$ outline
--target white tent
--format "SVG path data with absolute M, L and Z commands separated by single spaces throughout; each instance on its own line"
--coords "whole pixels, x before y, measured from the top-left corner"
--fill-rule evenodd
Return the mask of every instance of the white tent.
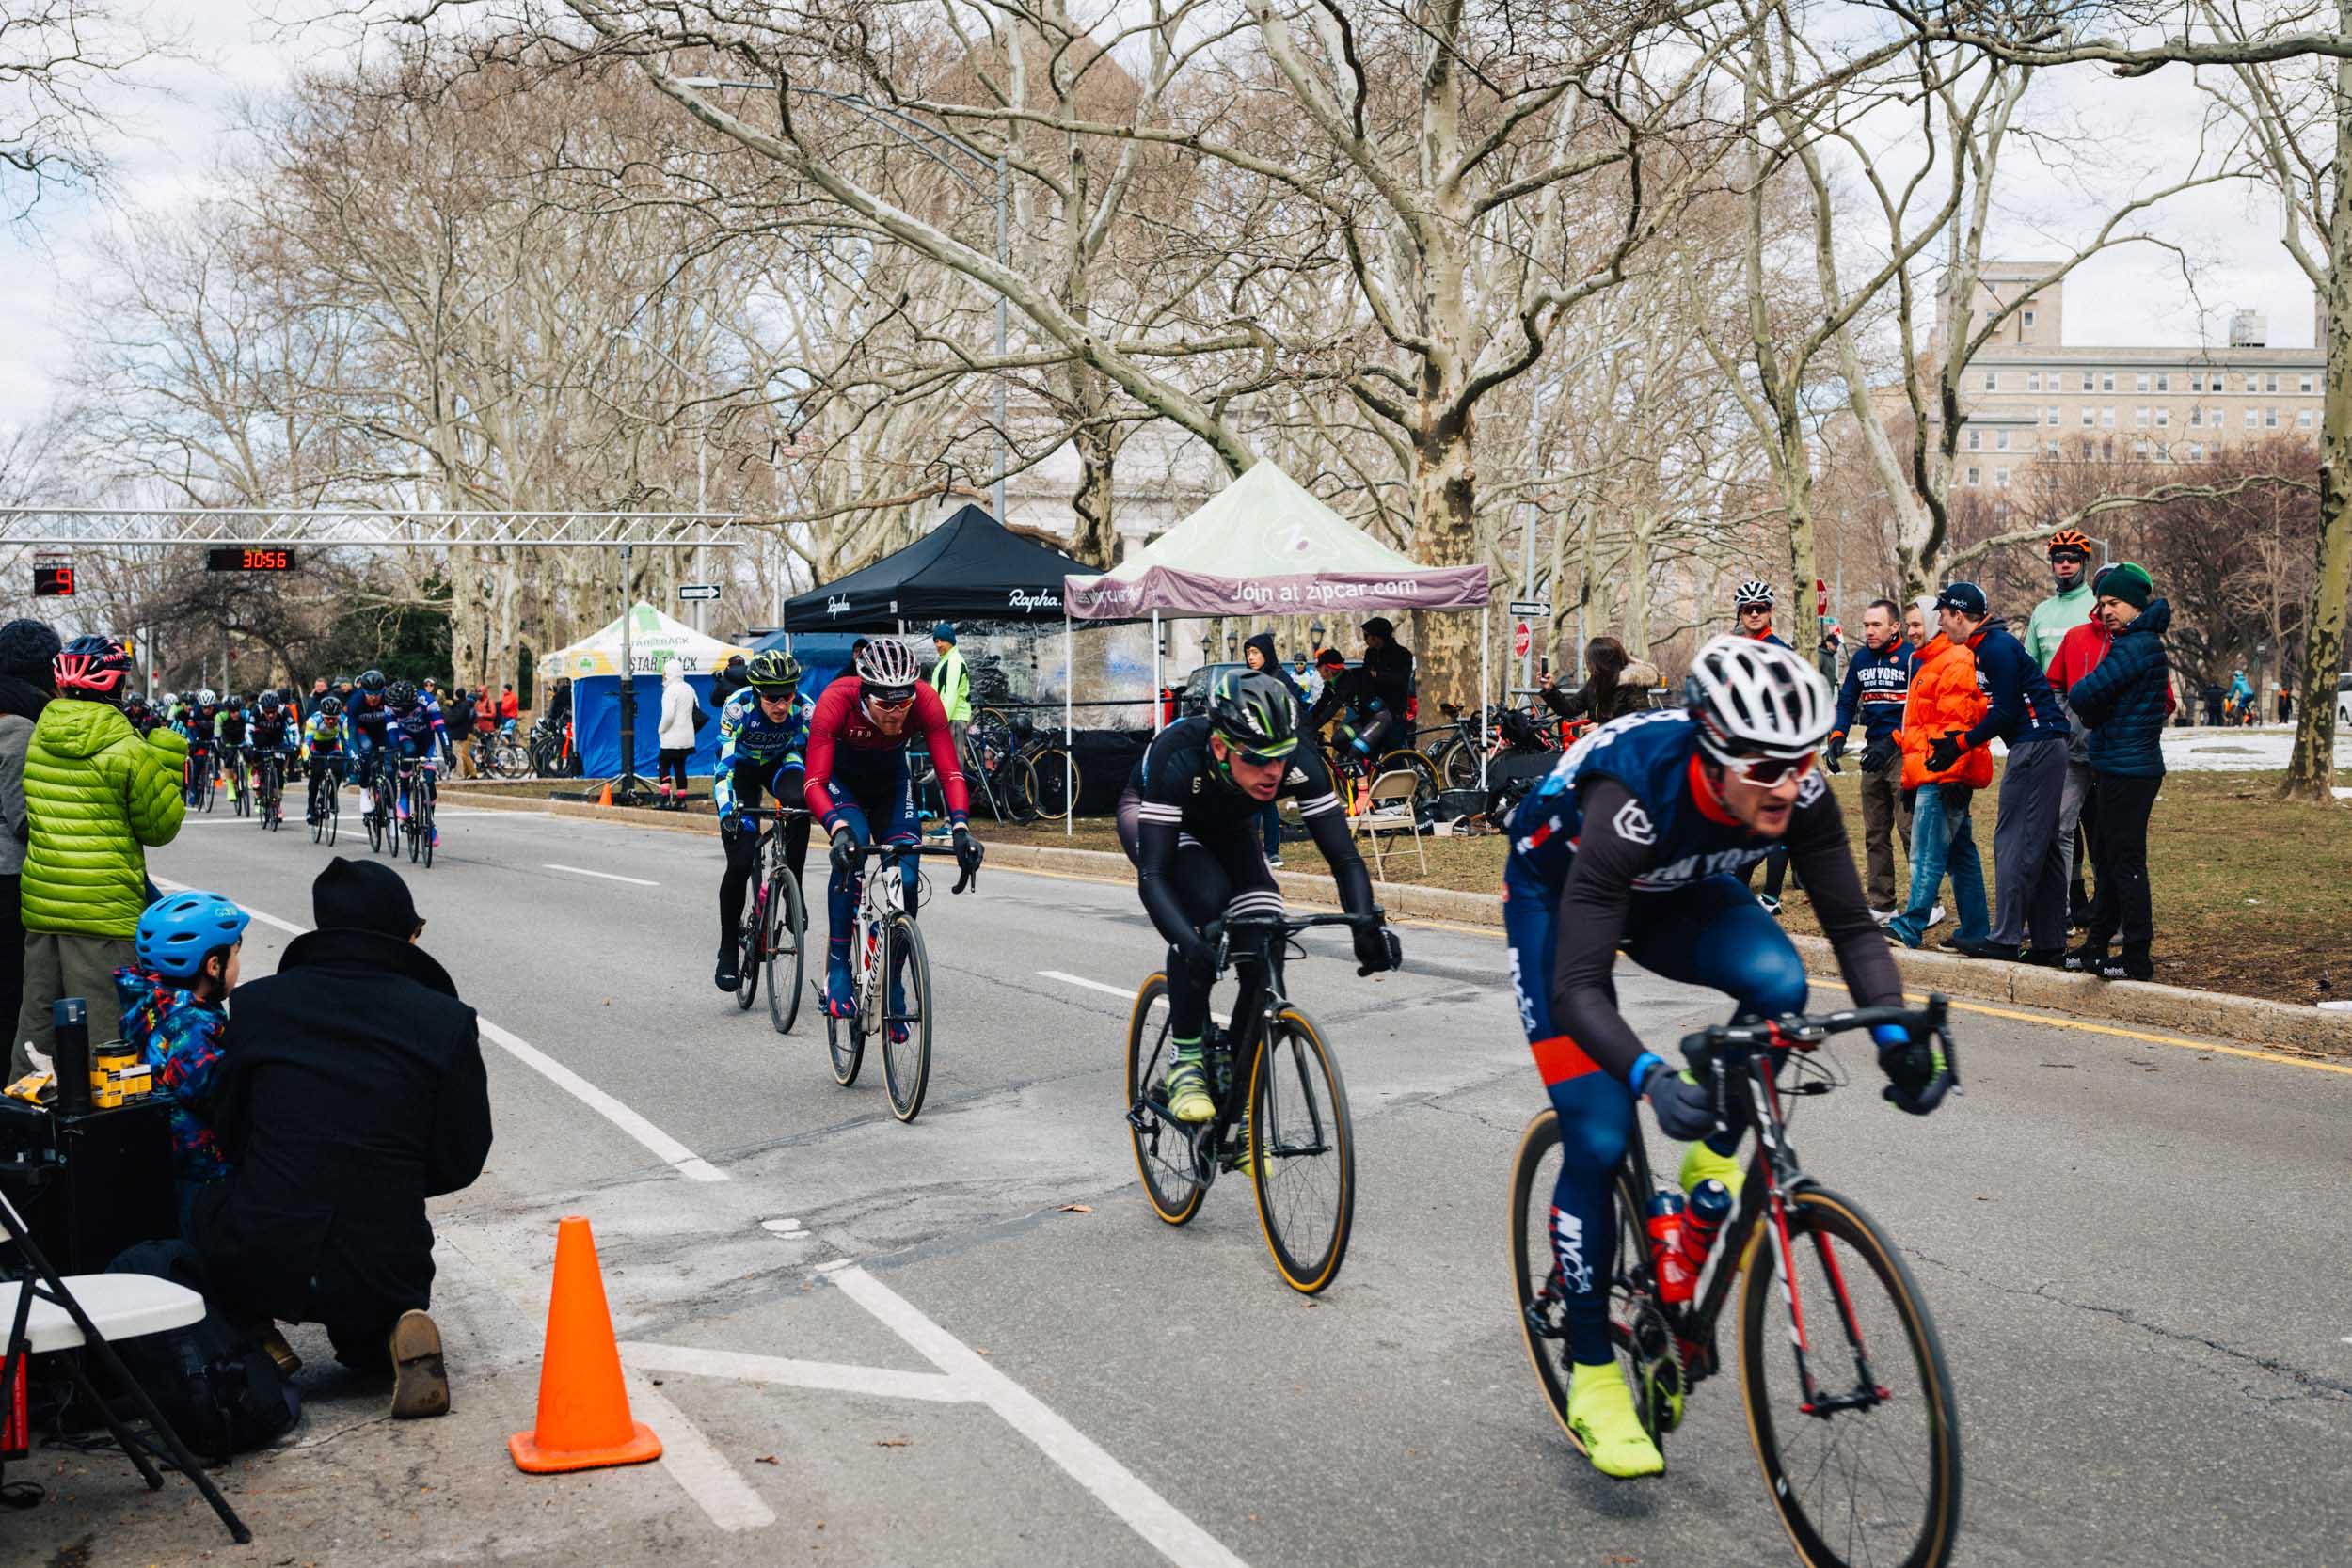
M 541 659 L 538 672 L 544 679 L 618 675 L 625 661 L 638 673 L 658 673 L 674 659 L 687 674 L 709 674 L 721 669 L 730 657 L 749 651 L 708 636 L 665 615 L 642 599 L 634 604 L 626 624 L 618 617 L 592 636 Z

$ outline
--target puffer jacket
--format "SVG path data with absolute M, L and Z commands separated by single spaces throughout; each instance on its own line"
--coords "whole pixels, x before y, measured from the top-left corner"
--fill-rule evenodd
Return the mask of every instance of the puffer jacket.
M 167 844 L 181 828 L 184 811 L 181 782 L 186 754 L 185 737 L 165 728 L 142 739 L 120 711 L 108 704 L 61 698 L 44 707 L 28 745 L 23 783 L 31 829 L 22 878 L 22 915 L 25 930 L 129 940 L 146 904 L 144 847 Z
M 1978 790 L 1991 785 L 1993 769 L 1989 747 L 1967 748 L 1950 769 L 1931 774 L 1926 762 L 1933 740 L 1947 734 L 1961 736 L 1985 717 L 1990 702 L 1979 686 L 1974 657 L 1965 645 L 1956 645 L 1940 634 L 1918 650 L 1915 659 L 1901 726 L 1897 735 L 1903 755 L 1901 788 L 1912 791 L 1930 784 L 1963 784 Z
M 2168 712 L 2169 671 L 2163 635 L 2170 620 L 2169 601 L 2157 597 L 2128 626 L 2114 634 L 2106 657 L 2069 688 L 2068 703 L 2090 731 L 2089 761 L 2094 771 L 2134 777 L 2162 777 L 2166 769 L 2160 744 Z

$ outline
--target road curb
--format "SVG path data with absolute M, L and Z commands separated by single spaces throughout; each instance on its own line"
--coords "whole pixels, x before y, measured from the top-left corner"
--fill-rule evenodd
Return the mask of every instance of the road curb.
M 2201 1035 L 2319 1055 L 2352 1056 L 2352 1016 L 2271 1001 L 2145 982 L 2107 981 L 2033 966 L 1968 959 L 1933 951 L 1897 951 L 1893 954 L 1906 985 L 1972 1000 L 2058 1012 L 2108 1024 Z M 1378 903 L 1400 916 L 1496 927 L 1502 925 L 1501 895 L 1382 880 L 1374 884 Z M 512 799 L 445 785 L 443 800 L 462 798 L 468 805 L 599 819 L 673 832 L 711 832 L 715 825 L 707 816 L 570 801 Z M 1126 881 L 1133 877 L 1124 856 L 1106 851 L 995 843 L 986 848 L 991 864 Z M 1330 903 L 1333 890 L 1327 875 L 1285 871 L 1275 874 L 1286 895 L 1306 902 Z M 1835 971 L 1835 956 L 1826 939 L 1793 932 L 1790 937 L 1815 974 Z

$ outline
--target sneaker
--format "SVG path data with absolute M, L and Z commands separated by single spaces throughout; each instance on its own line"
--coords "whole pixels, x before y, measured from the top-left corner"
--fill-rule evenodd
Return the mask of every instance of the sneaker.
M 1572 1363 L 1566 1421 L 1572 1439 L 1599 1472 L 1618 1479 L 1661 1474 L 1665 1466 L 1661 1453 L 1636 1416 L 1631 1392 L 1614 1360 L 1597 1367 Z
M 2021 954 L 2019 961 L 2038 967 L 2058 968 L 2062 966 L 2068 951 L 2062 947 L 2028 947 Z
M 1947 912 L 1944 905 L 1939 901 L 1933 907 L 1926 923 L 1926 927 L 1931 928 L 1944 921 Z
M 1267 863 L 1270 868 L 1278 870 L 1283 869 L 1285 863 L 1279 854 L 1268 856 Z
M 1171 1114 L 1177 1120 L 1188 1123 L 1203 1123 L 1214 1119 L 1216 1106 L 1209 1095 L 1200 1062 L 1196 1058 L 1180 1056 L 1171 1063 L 1164 1082 L 1164 1095 Z
M 2087 944 L 2066 952 L 2059 967 L 2068 973 L 2093 974 L 2108 956 L 2106 947 L 2093 948 Z
M 1678 1180 L 1686 1195 L 1709 1179 L 1722 1181 L 1737 1198 L 1744 1180 L 1744 1172 L 1735 1156 L 1716 1153 L 1702 1140 L 1688 1146 L 1678 1175 Z
M 1780 899 L 1766 894 L 1757 894 L 1756 900 L 1761 908 L 1777 919 L 1781 915 L 1782 904 Z
M 2153 963 L 2148 954 L 2126 952 L 2100 959 L 2091 972 L 2104 980 L 2130 980 L 2148 981 L 2153 979 Z
M 1963 940 L 1955 938 L 1941 943 L 1945 948 L 1967 958 L 1991 960 L 2016 961 L 2021 954 L 2018 944 L 1996 942 L 1985 940 Z
M 1897 911 L 1892 910 L 1874 909 L 1870 911 L 1871 916 L 1876 924 L 1883 927 L 1894 918 Z
M 740 977 L 735 954 L 731 951 L 719 957 L 712 980 L 716 988 L 723 991 L 732 993 L 739 988 Z
M 445 1415 L 450 1408 L 450 1396 L 440 1338 L 434 1321 L 423 1311 L 412 1309 L 402 1314 L 389 1335 L 389 1352 L 395 1373 L 390 1413 L 395 1419 L 410 1419 Z

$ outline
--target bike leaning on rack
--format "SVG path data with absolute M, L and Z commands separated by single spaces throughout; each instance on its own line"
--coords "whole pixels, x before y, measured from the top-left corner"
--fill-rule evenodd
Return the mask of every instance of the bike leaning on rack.
M 897 841 L 853 847 L 859 882 L 854 895 L 850 958 L 851 1014 L 842 1018 L 826 1011 L 828 1044 L 837 1082 L 844 1087 L 853 1085 L 861 1069 L 866 1040 L 879 1037 L 882 1048 L 885 1084 L 895 1117 L 906 1123 L 918 1117 L 927 1091 L 931 1052 L 933 1009 L 927 953 L 914 911 L 905 906 L 904 860 L 926 856 L 955 857 L 955 849 Z M 961 893 L 977 885 L 977 863 L 962 872 L 953 891 Z
M 786 863 L 783 842 L 787 822 L 808 816 L 804 808 L 742 806 L 734 815 L 758 835 L 754 847 L 753 870 L 738 941 L 738 985 L 735 994 L 739 1008 L 748 1011 L 755 999 L 763 973 L 767 983 L 771 1022 L 777 1034 L 787 1033 L 796 1021 L 805 966 L 806 910 L 800 882 Z
M 1723 1128 L 1751 1128 L 1756 1147 L 1728 1216 L 1679 1212 L 1680 1190 L 1654 1179 L 1643 1139 L 1633 1137 L 1613 1180 L 1613 1266 L 1608 1282 L 1609 1333 L 1645 1428 L 1660 1449 L 1680 1420 L 1689 1389 L 1721 1369 L 1716 1328 L 1739 1284 L 1736 1345 L 1747 1421 L 1767 1490 L 1802 1560 L 1811 1568 L 1879 1563 L 1934 1568 L 1949 1560 L 1960 1520 L 1961 1453 L 1956 1404 L 1942 1346 L 1920 1291 L 1887 1234 L 1854 1201 L 1817 1183 L 1803 1168 L 1787 1133 L 1797 1098 L 1827 1094 L 1845 1080 L 1814 1053 L 1830 1035 L 1891 1026 L 1937 1042 L 1955 1087 L 1959 1081 L 1945 997 L 1932 994 L 1923 1009 L 1883 1006 L 1713 1027 L 1683 1037 L 1680 1050 Z M 1568 1431 L 1567 1293 L 1549 1212 L 1563 1152 L 1558 1112 L 1547 1108 L 1524 1131 L 1511 1178 L 1510 1239 L 1518 1307 L 1529 1356 L 1554 1415 Z

